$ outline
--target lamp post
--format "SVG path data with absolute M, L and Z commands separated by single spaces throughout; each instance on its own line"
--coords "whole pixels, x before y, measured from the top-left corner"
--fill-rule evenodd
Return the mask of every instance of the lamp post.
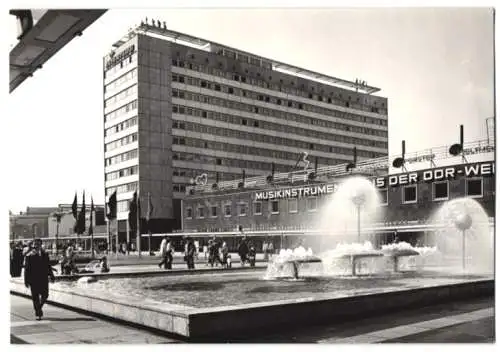
M 53 214 L 54 219 L 55 217 L 56 223 L 56 232 L 55 236 L 56 238 L 55 242 L 56 250 L 56 256 L 58 256 L 58 246 L 59 232 L 59 228 L 61 220 L 61 219 L 64 214 L 63 212 L 57 212 Z
M 472 219 L 470 215 L 466 213 L 462 213 L 456 217 L 454 222 L 456 227 L 461 231 L 462 231 L 462 266 L 463 270 L 465 270 L 466 264 L 465 256 L 466 252 L 466 231 L 469 230 L 472 225 Z
M 351 199 L 353 203 L 356 207 L 357 213 L 357 225 L 358 243 L 361 243 L 361 230 L 360 215 L 361 217 L 360 211 L 362 206 L 365 202 L 366 200 L 366 196 L 362 193 L 358 193 L 358 192 L 353 195 Z

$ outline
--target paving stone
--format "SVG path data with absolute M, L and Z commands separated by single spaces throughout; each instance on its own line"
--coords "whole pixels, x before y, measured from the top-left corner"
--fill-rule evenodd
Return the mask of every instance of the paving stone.
M 36 334 L 22 335 L 17 335 L 17 337 L 31 344 L 61 344 L 73 341 L 75 339 L 71 336 L 60 332 L 47 332 L 45 333 Z
M 110 328 L 95 327 L 87 329 L 78 329 L 67 331 L 67 333 L 79 339 L 83 339 L 98 340 L 104 338 L 111 339 L 131 332 L 118 327 Z
M 18 335 L 22 335 L 35 334 L 47 332 L 54 332 L 54 329 L 50 326 L 46 324 L 35 324 L 31 325 L 27 325 L 23 326 L 11 327 L 11 333 L 17 336 Z

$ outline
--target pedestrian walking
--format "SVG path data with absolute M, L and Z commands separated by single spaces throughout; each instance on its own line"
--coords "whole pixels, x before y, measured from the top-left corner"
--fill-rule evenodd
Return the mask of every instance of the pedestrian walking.
M 166 259 L 166 251 L 167 241 L 167 237 L 165 236 L 162 240 L 160 246 L 159 253 L 162 258 L 161 262 L 158 265 L 160 269 L 163 266 L 161 265 L 165 265 Z
M 174 249 L 171 242 L 169 238 L 167 238 L 167 241 L 165 249 L 165 269 L 172 269 L 173 259 Z
M 193 269 L 195 268 L 194 263 L 194 259 L 195 251 L 196 249 L 192 239 L 193 238 L 187 237 L 187 242 L 186 246 L 185 257 L 184 258 L 187 263 L 188 269 Z
M 52 283 L 55 279 L 52 268 L 50 264 L 49 255 L 42 248 L 42 242 L 39 238 L 34 241 L 34 249 L 27 254 L 24 275 L 25 286 L 31 289 L 32 300 L 37 320 L 41 320 L 43 313 L 42 309 L 49 295 L 49 277 Z
M 248 245 L 246 239 L 246 237 L 244 236 L 241 241 L 238 248 L 238 253 L 240 257 L 241 264 L 242 268 L 247 260 L 248 260 L 247 257 L 249 250 Z

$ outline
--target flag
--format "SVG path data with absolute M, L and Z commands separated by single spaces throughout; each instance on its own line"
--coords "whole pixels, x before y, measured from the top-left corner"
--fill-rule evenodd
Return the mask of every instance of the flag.
M 128 217 L 129 225 L 131 230 L 134 231 L 136 230 L 137 222 L 137 216 L 138 212 L 137 203 L 137 191 L 133 193 L 133 198 L 129 203 L 129 210 Z
M 113 194 L 109 197 L 107 207 L 108 205 L 108 210 L 106 215 L 109 221 L 110 220 L 115 219 L 117 215 L 117 194 L 116 189 Z
M 89 236 L 92 236 L 93 234 L 93 214 L 95 209 L 94 207 L 93 198 L 91 195 L 91 203 L 90 216 L 89 231 L 88 229 Z
M 80 235 L 81 234 L 83 234 L 85 230 L 85 215 L 86 211 L 85 206 L 85 192 L 84 190 L 83 195 L 82 207 L 81 209 L 79 215 L 78 213 L 78 218 L 76 224 L 76 230 L 75 232 Z
M 147 209 L 146 219 L 149 225 L 149 222 L 151 218 L 153 211 L 154 208 L 152 203 L 150 194 L 148 191 L 148 211 Z
M 72 213 L 75 220 L 77 220 L 77 193 L 75 192 L 74 200 L 72 204 Z

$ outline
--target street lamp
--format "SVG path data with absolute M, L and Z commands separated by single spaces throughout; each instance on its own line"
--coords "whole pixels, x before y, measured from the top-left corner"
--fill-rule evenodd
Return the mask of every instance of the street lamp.
M 360 208 L 362 207 L 366 200 L 366 198 L 365 194 L 361 193 L 358 191 L 353 195 L 351 199 L 357 210 L 357 225 L 358 239 L 358 243 L 361 243 L 361 233 L 360 214 Z
M 465 270 L 466 264 L 465 259 L 466 245 L 465 240 L 466 232 L 472 225 L 472 219 L 470 215 L 465 213 L 462 213 L 457 216 L 454 221 L 456 228 L 462 231 L 462 264 L 463 270 Z
M 55 217 L 56 223 L 56 239 L 55 243 L 56 249 L 56 256 L 58 256 L 58 247 L 59 229 L 61 219 L 64 214 L 63 212 L 57 212 L 53 214 L 54 219 Z

